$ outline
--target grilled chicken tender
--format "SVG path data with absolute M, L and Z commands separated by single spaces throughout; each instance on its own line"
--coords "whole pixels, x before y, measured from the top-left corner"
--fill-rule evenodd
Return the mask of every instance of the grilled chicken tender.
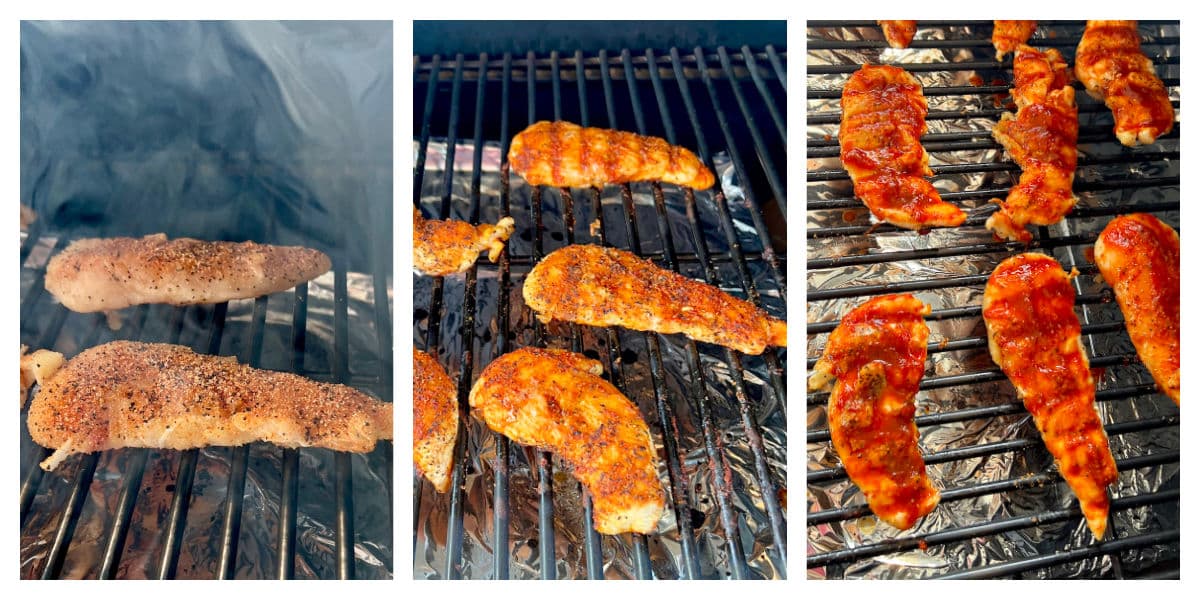
M 1105 228 L 1095 244 L 1095 261 L 1103 277 L 1113 288 L 1126 322 L 1126 327 L 1139 356 L 1154 378 L 1160 389 L 1176 403 L 1180 403 L 1180 244 L 1178 232 L 1150 214 L 1137 213 L 1114 218 Z
M 187 449 L 209 446 L 238 446 L 260 440 L 285 447 L 319 447 L 351 452 L 371 452 L 379 439 L 392 439 L 392 407 L 350 387 L 313 381 L 293 374 L 254 369 L 231 358 L 197 354 L 184 346 L 117 341 L 85 350 L 44 378 L 28 412 L 28 428 L 34 442 L 56 451 L 41 464 L 50 471 L 69 455 L 129 447 Z
M 1078 114 L 1073 88 L 1070 84 L 1066 63 L 1056 49 L 1042 52 L 1022 44 L 1017 49 L 1014 61 L 1014 82 L 1013 97 L 1018 108 L 1017 114 L 1005 113 L 993 130 L 993 136 L 1022 169 L 1018 184 L 1012 187 L 1005 201 L 992 199 L 1002 207 L 987 220 L 986 227 L 1000 237 L 1012 241 L 1029 242 L 1033 237 L 1025 228 L 1027 224 L 1050 225 L 1059 222 L 1078 203 L 1072 189 L 1077 160 Z
M 863 492 L 871 509 L 880 519 L 901 530 L 908 529 L 937 506 L 940 496 L 928 478 L 918 444 L 918 432 L 914 422 L 915 408 L 914 398 L 924 373 L 929 331 L 923 317 L 931 312 L 929 307 L 910 294 L 876 297 L 851 310 L 832 333 L 808 383 L 810 392 L 833 387 L 827 408 L 832 442 L 850 478 Z
M 770 317 L 752 303 L 735 298 L 714 287 L 661 268 L 626 251 L 591 245 L 570 245 L 550 253 L 529 272 L 523 287 L 524 300 L 542 322 L 557 320 L 601 327 L 620 326 L 630 329 L 668 334 L 681 333 L 695 340 L 729 347 L 747 354 L 759 355 L 769 346 L 786 347 L 786 323 Z
M 992 43 L 996 50 L 996 60 L 1003 60 L 1004 55 L 1012 52 L 1026 43 L 1036 29 L 1038 21 L 1030 20 L 994 20 L 994 26 L 992 36 Z
M 1157 75 L 1151 60 L 1142 53 L 1136 21 L 1088 21 L 1076 53 L 1075 75 L 1084 85 L 1091 96 L 1103 100 L 1113 113 L 1115 122 L 1114 131 L 1119 141 L 1126 146 L 1153 143 L 1157 137 L 1171 131 L 1175 118 L 1175 112 L 1165 86 Z
M 508 155 L 510 167 L 532 186 L 581 187 L 643 181 L 660 181 L 700 190 L 710 188 L 716 182 L 713 174 L 691 150 L 672 145 L 660 138 L 600 128 L 586 128 L 564 121 L 540 121 L 528 127 L 513 138 Z
M 1015 256 L 1003 261 L 991 275 L 985 289 L 982 311 L 987 330 L 991 356 L 1012 382 L 1039 430 L 1062 475 L 1079 500 L 1089 528 L 1098 540 L 1103 538 L 1109 506 L 1107 487 L 1117 480 L 1117 471 L 1106 434 L 1095 406 L 1095 386 L 1081 342 L 1081 327 L 1074 311 L 1075 293 L 1066 274 L 1056 260 L 1045 255 L 1030 253 Z
M 916 20 L 878 20 L 877 22 L 881 27 L 885 38 L 891 48 L 903 49 L 908 47 L 916 32 Z
M 413 443 L 414 463 L 418 473 L 427 478 L 438 492 L 444 493 L 450 490 L 455 445 L 458 429 L 458 408 L 454 384 L 439 363 L 430 354 L 414 349 L 413 368 L 414 372 L 413 387 Z
M 307 248 L 265 245 L 252 242 L 214 242 L 185 238 L 170 240 L 162 233 L 138 238 L 94 238 L 75 241 L 48 262 L 44 286 L 66 307 L 77 312 L 114 311 L 139 304 L 158 303 L 181 305 L 216 303 L 235 299 L 250 298 L 285 290 L 323 274 L 331 268 L 330 258 L 319 251 Z
M 487 250 L 490 261 L 497 261 L 506 242 L 515 229 L 514 220 L 510 217 L 502 217 L 496 225 L 483 224 L 475 226 L 463 221 L 453 220 L 428 220 L 423 218 L 418 208 L 413 208 L 413 252 L 414 268 L 424 274 L 432 276 L 443 276 L 466 271 L 477 261 L 480 252 Z
M 842 118 L 839 133 L 842 163 L 853 181 L 855 194 L 865 203 L 875 217 L 899 227 L 918 230 L 938 226 L 957 226 L 965 220 L 966 214 L 956 206 L 941 200 L 939 192 L 923 177 L 932 175 L 928 156 L 919 139 L 926 131 L 925 118 L 927 107 L 920 83 L 909 73 L 898 67 L 883 65 L 865 65 L 850 77 L 844 88 L 841 100 Z
M 599 362 L 565 350 L 524 348 L 501 356 L 484 369 L 470 392 L 469 401 L 474 414 L 494 430 L 520 444 L 532 446 L 558 454 L 592 496 L 596 531 L 602 534 L 652 533 L 665 507 L 665 497 L 657 474 L 655 449 L 647 425 L 636 406 L 600 376 L 603 368 Z
M 51 375 L 59 369 L 63 361 L 63 356 L 55 352 L 44 350 L 38 350 L 27 355 L 27 346 L 21 344 L 20 373 L 20 379 L 21 395 L 20 406 L 23 410 L 26 403 L 29 389 L 36 383 L 40 385 Z

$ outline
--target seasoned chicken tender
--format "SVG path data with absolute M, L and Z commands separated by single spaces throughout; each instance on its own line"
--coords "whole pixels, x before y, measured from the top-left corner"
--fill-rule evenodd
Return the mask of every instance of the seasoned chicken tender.
M 752 303 L 735 298 L 714 287 L 659 267 L 626 251 L 591 245 L 570 245 L 554 251 L 541 260 L 526 277 L 523 288 L 524 301 L 544 323 L 557 320 L 601 327 L 620 326 L 630 329 L 668 334 L 681 333 L 694 340 L 726 346 L 747 354 L 759 355 L 769 346 L 786 346 L 786 323 L 770 317 Z
M 1081 340 L 1081 327 L 1074 310 L 1075 293 L 1068 276 L 1056 260 L 1043 254 L 1028 253 L 1012 257 L 1000 263 L 990 277 L 985 289 L 982 311 L 987 330 L 991 357 L 1009 378 L 1033 419 L 1058 467 L 1059 471 L 1079 500 L 1089 527 L 1097 539 L 1103 539 L 1109 507 L 1107 487 L 1116 481 L 1117 471 L 1106 434 L 1095 405 L 1095 386 Z
M 1030 20 L 994 20 L 994 26 L 992 36 L 992 42 L 995 49 L 997 60 L 1003 60 L 1004 55 L 1012 52 L 1026 43 L 1036 29 L 1038 21 Z
M 1139 356 L 1162 391 L 1178 405 L 1180 401 L 1180 242 L 1177 231 L 1150 214 L 1136 213 L 1116 217 L 1105 228 L 1096 241 L 1094 257 L 1103 278 L 1112 286 L 1124 317 L 1127 330 Z
M 212 242 L 186 238 L 170 240 L 162 233 L 138 238 L 96 238 L 76 240 L 48 262 L 44 286 L 66 307 L 77 312 L 109 312 L 140 304 L 159 303 L 182 305 L 214 303 L 263 295 L 286 290 L 327 272 L 332 264 L 325 254 L 309 248 L 265 245 L 252 242 Z
M 438 492 L 445 493 L 450 489 L 454 455 L 454 448 L 458 430 L 458 408 L 455 385 L 438 362 L 430 355 L 414 348 L 413 371 L 413 444 L 414 464 L 418 472 L 432 483 Z
M 562 459 L 594 500 L 594 527 L 600 534 L 653 533 L 665 507 L 665 496 L 657 474 L 655 449 L 648 428 L 637 407 L 601 376 L 602 364 L 582 355 L 562 350 L 523 348 L 497 358 L 483 370 L 468 396 L 473 413 L 494 430 L 518 443 L 550 451 Z
M 34 442 L 56 451 L 41 464 L 50 471 L 69 455 L 129 447 L 187 449 L 208 446 L 237 446 L 263 440 L 284 447 L 318 447 L 351 452 L 370 452 L 380 439 L 392 440 L 392 407 L 350 387 L 313 381 L 293 374 L 261 370 L 238 364 L 234 358 L 196 354 L 184 346 L 115 341 L 81 352 L 52 374 L 44 374 L 40 389 L 30 405 L 27 427 Z
M 877 20 L 883 32 L 885 38 L 891 48 L 903 49 L 908 47 L 916 32 L 916 20 Z
M 466 271 L 474 265 L 481 251 L 487 251 L 491 262 L 497 261 L 506 242 L 516 228 L 512 217 L 502 217 L 496 225 L 484 224 L 473 226 L 467 222 L 455 220 L 428 220 L 422 217 L 420 210 L 413 207 L 413 252 L 414 268 L 425 275 L 443 276 Z
M 1059 222 L 1078 202 L 1072 190 L 1077 161 L 1078 113 L 1074 93 L 1069 81 L 1066 63 L 1056 49 L 1042 52 L 1022 44 L 1017 50 L 1014 60 L 1014 83 L 1013 96 L 1018 108 L 1017 114 L 1005 113 L 993 130 L 993 136 L 1022 169 L 1019 181 L 1010 191 L 1006 200 L 992 199 L 1002 207 L 987 220 L 986 227 L 1002 239 L 1029 242 L 1033 237 L 1025 228 L 1028 224 L 1049 225 Z
M 1172 130 L 1175 118 L 1175 112 L 1164 83 L 1158 77 L 1151 60 L 1142 53 L 1136 21 L 1101 21 L 1089 21 L 1077 49 L 1075 61 L 1075 74 L 1092 96 L 1103 101 L 1112 110 L 1115 122 L 1114 132 L 1120 142 L 1127 146 L 1153 143 L 1156 138 Z
M 865 65 L 850 77 L 843 89 L 841 101 L 842 118 L 838 136 L 842 162 L 853 182 L 855 195 L 864 202 L 876 218 L 900 227 L 917 230 L 940 226 L 958 226 L 965 220 L 966 214 L 956 206 L 942 200 L 939 193 L 924 177 L 933 174 L 928 165 L 928 156 L 919 139 L 926 131 L 927 104 L 920 83 L 909 73 L 898 67 L 883 65 Z
M 532 186 L 581 187 L 643 181 L 660 181 L 700 190 L 708 189 L 716 182 L 713 174 L 690 150 L 672 145 L 660 138 L 606 129 L 581 127 L 572 123 L 540 121 L 528 127 L 513 138 L 508 155 L 509 166 Z
M 874 298 L 858 306 L 845 315 L 830 337 L 808 383 L 810 392 L 832 387 L 827 411 L 832 442 L 850 478 L 863 492 L 871 509 L 880 519 L 901 530 L 908 529 L 937 506 L 940 496 L 927 475 L 918 444 L 918 432 L 914 422 L 916 394 L 925 369 L 929 330 L 923 318 L 931 309 L 908 293 Z

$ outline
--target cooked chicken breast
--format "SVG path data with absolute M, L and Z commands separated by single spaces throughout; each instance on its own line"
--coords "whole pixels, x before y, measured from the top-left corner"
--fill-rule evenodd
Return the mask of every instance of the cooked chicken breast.
M 907 293 L 874 298 L 858 306 L 845 315 L 830 337 L 808 383 L 810 392 L 832 387 L 827 411 L 832 442 L 850 478 L 863 492 L 871 509 L 880 519 L 901 530 L 910 528 L 938 505 L 940 495 L 930 482 L 918 444 L 918 431 L 914 423 L 915 407 L 914 399 L 925 370 L 929 330 L 923 318 L 931 308 Z
M 237 446 L 260 440 L 286 447 L 319 447 L 351 452 L 370 452 L 380 439 L 392 439 L 392 407 L 350 387 L 313 381 L 293 374 L 261 370 L 238 364 L 234 358 L 196 354 L 184 346 L 115 341 L 83 351 L 44 380 L 29 409 L 28 426 L 33 441 L 56 451 L 41 464 L 50 471 L 69 455 L 129 447 L 187 449 L 208 446 Z
M 889 45 L 893 48 L 903 49 L 908 47 L 916 32 L 916 20 L 880 20 L 876 22 L 881 26 L 885 38 Z
M 1106 434 L 1095 406 L 1095 386 L 1081 342 L 1081 328 L 1074 310 L 1075 293 L 1068 276 L 1057 261 L 1043 254 L 1028 253 L 1008 258 L 995 269 L 986 285 L 982 309 L 992 358 L 1010 379 L 1031 415 L 1062 475 L 1079 500 L 1089 527 L 1097 539 L 1103 539 L 1109 506 L 1107 487 L 1117 480 L 1117 471 Z
M 40 385 L 59 369 L 64 361 L 63 357 L 60 353 L 44 350 L 37 350 L 32 353 L 27 354 L 27 346 L 21 344 L 20 373 L 21 399 L 20 406 L 23 410 L 26 403 L 29 389 L 36 383 Z
M 681 333 L 694 340 L 726 346 L 747 354 L 760 355 L 767 346 L 786 346 L 786 323 L 770 317 L 752 303 L 735 298 L 714 287 L 661 268 L 626 251 L 591 245 L 570 245 L 554 251 L 541 260 L 526 277 L 523 288 L 524 301 L 544 323 L 557 320 L 601 327 L 620 326 L 630 329 L 668 334 Z
M 518 443 L 537 447 L 558 455 L 593 497 L 595 530 L 603 534 L 652 533 L 665 507 L 665 496 L 656 470 L 656 455 L 649 430 L 636 405 L 601 377 L 601 364 L 582 355 L 562 350 L 523 348 L 497 358 L 483 370 L 468 396 L 474 414 L 494 430 Z
M 179 305 L 214 303 L 243 298 L 251 298 L 288 289 L 327 272 L 331 265 L 329 258 L 321 252 L 307 248 L 265 245 L 252 242 L 212 242 L 186 238 L 170 240 L 162 233 L 138 238 L 94 238 L 75 241 L 48 262 L 44 286 L 66 307 L 77 312 L 114 311 L 139 304 L 160 303 Z
M 414 374 L 413 385 L 413 442 L 414 464 L 418 473 L 427 478 L 438 492 L 445 493 L 450 489 L 454 455 L 454 449 L 458 428 L 458 408 L 455 385 L 440 364 L 430 355 L 414 348 L 413 369 Z
M 1153 143 L 1155 139 L 1173 128 L 1175 112 L 1164 84 L 1158 76 L 1151 61 L 1142 53 L 1136 21 L 1088 21 L 1076 53 L 1075 74 L 1093 97 L 1103 100 L 1113 113 L 1115 121 L 1114 132 L 1120 142 L 1127 146 Z
M 1126 327 L 1139 356 L 1162 391 L 1178 405 L 1180 401 L 1180 243 L 1178 233 L 1154 216 L 1142 213 L 1115 217 L 1096 240 L 1094 256 L 1102 276 L 1113 288 L 1126 323 Z
M 1003 60 L 1004 55 L 1014 51 L 1018 47 L 1026 43 L 1036 29 L 1038 21 L 1030 20 L 994 20 L 994 26 L 992 36 L 992 42 L 995 49 L 997 60 Z
M 502 217 L 496 225 L 483 224 L 475 226 L 463 221 L 453 220 L 428 220 L 423 218 L 418 208 L 413 208 L 413 252 L 414 268 L 425 275 L 443 276 L 466 271 L 474 264 L 482 251 L 487 251 L 491 262 L 497 261 L 506 242 L 515 229 L 514 220 L 510 217 Z
M 532 186 L 581 187 L 640 181 L 660 181 L 700 190 L 710 188 L 715 182 L 714 176 L 690 150 L 672 145 L 660 138 L 606 129 L 586 128 L 567 122 L 540 121 L 528 127 L 513 138 L 508 155 L 510 167 Z
M 1018 108 L 1017 114 L 1005 113 L 993 130 L 993 136 L 1023 170 L 1017 185 L 1013 186 L 1005 200 L 992 199 L 1002 207 L 987 220 L 986 227 L 1000 237 L 1007 240 L 1029 242 L 1033 237 L 1025 228 L 1028 224 L 1050 225 L 1058 222 L 1073 209 L 1077 201 L 1072 189 L 1077 160 L 1078 114 L 1073 88 L 1069 82 L 1066 63 L 1056 49 L 1042 52 L 1022 44 L 1017 49 L 1014 61 L 1014 83 L 1013 96 Z
M 842 118 L 839 133 L 842 163 L 853 181 L 855 194 L 863 201 L 876 218 L 900 227 L 919 230 L 939 226 L 957 226 L 965 220 L 966 214 L 955 205 L 942 201 L 938 192 L 924 177 L 933 174 L 928 165 L 928 156 L 919 139 L 926 131 L 925 118 L 927 107 L 920 83 L 910 74 L 898 67 L 883 65 L 865 65 L 850 77 L 844 88 L 841 100 Z

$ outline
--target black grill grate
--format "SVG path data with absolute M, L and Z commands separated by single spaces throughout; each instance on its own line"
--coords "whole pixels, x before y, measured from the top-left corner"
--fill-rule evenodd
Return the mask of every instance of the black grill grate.
M 327 250 L 333 262 L 332 319 L 332 340 L 327 344 L 308 330 L 310 309 L 309 283 L 299 285 L 291 295 L 283 293 L 255 298 L 247 324 L 229 327 L 230 303 L 189 307 L 141 306 L 124 311 L 126 322 L 120 330 L 110 333 L 102 315 L 72 314 L 43 290 L 46 259 L 61 250 L 70 240 L 94 236 L 136 236 L 165 230 L 169 237 L 180 235 L 176 216 L 169 215 L 165 223 L 147 223 L 145 216 L 127 219 L 118 211 L 99 226 L 46 231 L 35 222 L 21 246 L 22 276 L 32 282 L 22 295 L 21 341 L 34 349 L 56 349 L 70 356 L 84 349 L 116 339 L 179 343 L 190 337 L 193 351 L 220 354 L 222 347 L 238 349 L 238 361 L 261 367 L 265 341 L 289 353 L 290 371 L 318 380 L 351 384 L 390 402 L 392 390 L 390 292 L 387 271 L 390 218 L 376 220 L 381 228 L 364 232 L 370 271 L 362 277 L 369 281 L 373 303 L 370 311 L 350 318 L 346 258 L 337 250 Z M 200 501 L 195 480 L 201 452 L 130 449 L 72 457 L 48 477 L 38 465 L 50 452 L 33 444 L 23 425 L 21 507 L 22 538 L 33 538 L 46 521 L 56 521 L 54 538 L 47 552 L 22 557 L 22 576 L 51 579 L 65 576 L 175 578 L 187 527 L 212 530 L 213 524 L 188 521 L 188 508 Z M 310 575 L 355 578 L 355 544 L 381 548 L 382 563 L 371 566 L 390 572 L 391 525 L 389 512 L 385 534 L 368 538 L 355 534 L 354 475 L 348 453 L 331 453 L 335 465 L 334 550 L 329 557 L 296 539 L 297 520 L 307 518 L 299 508 L 302 453 L 325 451 L 275 449 L 279 467 L 251 468 L 250 446 L 229 449 L 229 477 L 214 539 L 206 545 L 216 556 L 195 556 L 196 548 L 190 549 L 196 564 L 188 576 L 227 579 L 250 572 L 268 572 L 282 580 L 296 577 L 296 555 L 302 551 Z M 248 472 L 261 486 L 279 486 L 279 512 L 257 507 L 277 522 L 275 539 L 253 542 L 274 545 L 274 565 L 247 564 L 252 558 L 239 553 Z M 100 553 L 82 547 L 71 574 L 62 570 L 78 528 L 102 529 Z M 377 344 L 353 370 L 349 369 L 349 327 L 370 328 Z M 105 507 L 106 490 L 92 483 L 101 460 L 117 466 L 121 483 L 115 506 Z M 381 442 L 365 464 L 390 486 L 392 465 L 391 442 Z M 168 509 L 156 516 L 140 513 L 156 507 L 138 499 L 162 482 L 174 490 Z M 151 455 L 177 462 L 172 482 L 143 481 Z M 291 331 L 267 323 L 269 299 L 292 305 Z M 122 554 L 133 544 L 151 545 L 152 565 L 129 565 L 121 572 Z M 153 519 L 162 532 L 152 541 L 129 538 L 133 519 Z M 96 505 L 89 520 L 80 518 L 87 503 Z M 62 481 L 73 471 L 64 503 Z M 37 258 L 39 244 L 51 251 Z M 279 470 L 281 478 L 272 483 L 270 473 Z
M 429 576 L 512 578 L 514 491 L 529 499 L 529 492 L 511 487 L 516 477 L 537 487 L 536 539 L 515 542 L 531 550 L 519 576 L 561 577 L 559 553 L 565 545 L 583 548 L 578 572 L 591 579 L 624 576 L 608 563 L 616 546 L 629 549 L 633 577 L 785 577 L 786 521 L 778 494 L 785 480 L 784 465 L 764 447 L 761 421 L 784 418 L 784 351 L 771 350 L 759 359 L 634 332 L 571 326 L 556 334 L 533 319 L 518 298 L 524 273 L 554 246 L 579 243 L 621 246 L 672 269 L 722 285 L 761 305 L 759 289 L 765 279 L 781 312 L 785 296 L 783 241 L 771 239 L 770 219 L 782 226 L 784 190 L 779 169 L 785 133 L 782 115 L 785 53 L 769 45 L 764 49 L 670 51 L 583 52 L 492 56 L 416 57 L 415 65 L 416 98 L 424 94 L 423 111 L 416 115 L 415 203 L 435 218 L 451 218 L 455 169 L 441 169 L 441 181 L 430 181 L 426 163 L 433 132 L 445 132 L 443 165 L 455 165 L 466 87 L 475 92 L 468 222 L 479 223 L 483 209 L 498 217 L 516 215 L 517 231 L 496 265 L 482 261 L 467 272 L 459 294 L 458 278 L 434 278 L 428 285 L 429 303 L 416 307 L 414 341 L 442 361 L 458 364 L 460 409 L 465 417 L 469 390 L 477 373 L 497 356 L 523 345 L 563 347 L 600 357 L 613 384 L 634 400 L 652 393 L 653 407 L 640 403 L 654 431 L 661 436 L 670 484 L 670 508 L 679 527 L 679 556 L 663 559 L 659 536 L 634 535 L 605 540 L 591 528 L 591 504 L 576 482 L 555 484 L 553 457 L 541 452 L 522 462 L 520 449 L 501 436 L 469 424 L 461 426 L 452 489 L 443 518 L 441 505 L 447 501 L 419 480 L 414 480 L 414 545 L 423 540 L 445 557 Z M 655 135 L 693 149 L 712 168 L 715 149 L 723 150 L 748 204 L 730 208 L 722 181 L 713 192 L 685 193 L 681 204 L 669 199 L 659 184 L 649 184 L 654 206 L 637 206 L 633 187 L 621 185 L 618 197 L 600 190 L 523 189 L 529 206 L 513 206 L 515 182 L 503 167 L 496 186 L 480 191 L 485 149 L 506 156 L 512 133 L 535 121 L 552 118 Z M 723 364 L 731 376 L 735 397 L 712 398 L 705 385 L 705 367 L 715 360 Z M 740 543 L 720 549 L 721 560 L 709 561 L 698 530 L 737 531 Z M 749 480 L 731 476 L 726 445 L 736 440 L 749 446 L 753 464 Z M 745 511 L 734 497 L 749 494 L 766 526 L 749 545 Z M 490 478 L 490 514 L 465 514 L 466 495 L 478 495 Z M 689 479 L 716 499 L 716 524 L 699 522 L 701 489 L 689 489 Z M 565 492 L 582 504 L 582 521 L 577 524 L 556 513 Z M 464 565 L 467 543 L 492 550 L 492 565 Z M 719 431 L 713 410 L 740 415 L 740 431 Z M 746 551 L 767 555 L 773 573 L 749 566 Z M 683 344 L 684 364 L 671 364 L 663 347 Z M 735 230 L 734 215 L 753 223 L 753 234 Z M 443 320 L 456 324 L 460 340 L 446 340 Z M 449 307 L 446 293 L 452 285 L 462 311 Z M 446 543 L 431 542 L 431 532 L 445 528 Z M 767 411 L 755 406 L 755 397 L 772 397 Z M 480 447 L 490 442 L 494 455 L 481 461 Z M 672 115 L 687 114 L 686 126 L 676 128 Z M 654 99 L 657 116 L 642 106 L 647 96 Z M 682 436 L 699 422 L 699 437 Z M 467 486 L 468 471 L 483 476 Z M 469 537 L 465 521 L 475 521 Z M 757 163 L 742 162 L 752 153 Z M 605 107 L 597 120 L 596 105 Z
M 957 443 L 929 434 L 937 426 L 968 428 L 1024 417 L 1025 411 L 1002 372 L 990 361 L 978 303 L 992 266 L 1026 246 L 992 240 L 982 226 L 990 211 L 987 200 L 1004 196 L 1020 172 L 991 137 L 990 126 L 1004 110 L 983 99 L 1009 93 L 1012 57 L 1000 63 L 992 61 L 991 22 L 919 22 L 918 37 L 907 51 L 888 51 L 873 22 L 808 22 L 808 301 L 808 369 L 812 369 L 839 314 L 872 295 L 911 291 L 923 299 L 953 297 L 967 300 L 957 305 L 936 301 L 928 321 L 936 336 L 927 348 L 935 369 L 921 381 L 917 421 L 929 468 L 983 465 L 1004 456 L 1038 465 L 1018 477 L 985 470 L 958 486 L 943 490 L 940 511 L 954 511 L 955 502 L 993 497 L 1004 514 L 976 523 L 948 516 L 908 532 L 846 540 L 861 534 L 860 521 L 874 518 L 832 453 L 824 408 L 828 393 L 808 394 L 808 488 L 810 503 L 808 568 L 810 577 L 893 576 L 960 578 L 1085 576 L 1114 577 L 1178 577 L 1178 476 L 1147 488 L 1129 483 L 1134 473 L 1179 470 L 1178 409 L 1156 390 L 1127 339 L 1120 313 L 1090 260 L 1089 248 L 1112 215 L 1147 211 L 1179 227 L 1179 126 L 1152 146 L 1130 150 L 1115 142 L 1110 111 L 1076 86 L 1080 112 L 1080 157 L 1075 190 L 1082 201 L 1061 226 L 1037 228 L 1029 249 L 1046 252 L 1083 275 L 1075 279 L 1078 309 L 1093 369 L 1109 369 L 1096 394 L 1122 477 L 1113 494 L 1108 534 L 1101 544 L 1079 536 L 1081 517 L 1075 501 L 1050 464 L 1040 436 L 1030 424 L 1013 421 L 1012 435 L 974 443 Z M 970 215 L 963 227 L 921 235 L 886 225 L 872 226 L 837 160 L 840 86 L 864 59 L 904 66 L 925 84 L 931 132 L 922 139 L 933 160 L 934 181 L 944 183 L 942 198 L 962 206 Z M 1179 22 L 1142 21 L 1143 49 L 1152 59 L 1178 107 Z M 1083 22 L 1042 22 L 1030 45 L 1058 48 L 1072 65 Z M 1019 506 L 1018 496 L 1041 489 L 1061 489 L 1057 505 Z M 913 567 L 918 551 L 939 546 L 950 561 Z M 1031 549 L 1006 542 L 1018 534 L 1041 540 Z M 1007 552 L 971 557 L 972 549 L 1004 547 Z M 1155 449 L 1136 447 L 1152 435 L 1161 441 Z M 842 501 L 818 502 L 813 498 L 830 498 L 831 490 L 840 490 Z M 1114 518 L 1121 513 L 1139 514 L 1137 528 L 1128 527 L 1134 518 Z M 981 76 L 970 85 L 958 85 L 973 71 Z M 970 399 L 965 403 L 948 402 L 951 393 Z M 883 564 L 910 566 L 873 571 Z M 953 360 L 961 369 L 943 369 Z

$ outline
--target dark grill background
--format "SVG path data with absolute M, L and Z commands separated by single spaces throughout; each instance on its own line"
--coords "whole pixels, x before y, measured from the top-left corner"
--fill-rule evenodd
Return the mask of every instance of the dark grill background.
M 757 358 L 669 337 L 623 330 L 537 324 L 519 295 L 525 272 L 550 250 L 575 242 L 618 246 L 767 306 L 775 316 L 783 316 L 785 251 L 768 230 L 782 230 L 785 50 L 770 45 L 763 47 L 482 54 L 415 56 L 415 202 L 430 217 L 494 223 L 501 215 L 514 215 L 517 229 L 497 265 L 482 258 L 466 275 L 442 278 L 415 277 L 414 344 L 435 355 L 459 383 L 460 409 L 467 415 L 467 395 L 480 370 L 498 355 L 526 345 L 562 347 L 586 353 L 604 362 L 606 376 L 639 406 L 664 450 L 659 456 L 670 480 L 668 507 L 680 531 L 668 532 L 676 542 L 657 535 L 600 536 L 592 529 L 590 504 L 574 479 L 555 474 L 556 460 L 508 442 L 469 416 L 460 432 L 451 494 L 439 495 L 421 480 L 414 481 L 414 537 L 419 576 L 484 578 L 585 576 L 589 578 L 783 577 L 786 548 L 784 439 L 763 439 L 763 423 L 778 428 L 784 418 L 785 351 L 773 349 Z M 553 119 L 656 135 L 694 150 L 711 167 L 717 153 L 745 188 L 745 205 L 726 202 L 726 181 L 703 193 L 683 193 L 655 184 L 608 186 L 603 190 L 527 189 L 522 180 L 497 169 L 513 135 L 534 121 Z M 729 444 L 751 449 L 750 479 L 731 474 Z M 741 543 L 734 547 L 702 548 L 705 530 L 738 531 Z M 432 142 L 457 141 L 436 150 L 452 155 L 428 162 Z M 769 561 L 770 571 L 749 566 L 748 558 Z M 735 230 L 734 220 L 753 224 L 753 231 Z M 632 555 L 632 564 L 614 562 L 614 554 Z M 493 553 L 489 564 L 474 564 L 481 553 Z M 634 202 L 650 190 L 654 204 Z M 740 426 L 720 431 L 719 422 L 736 422 Z M 714 385 L 725 385 L 726 394 L 713 396 Z M 537 516 L 521 520 L 536 504 Z M 677 555 L 664 548 L 678 542 Z
M 1116 143 L 1110 111 L 1076 84 L 1080 121 L 1080 153 L 1075 190 L 1081 201 L 1062 225 L 1036 228 L 1029 250 L 1046 252 L 1083 275 L 1074 279 L 1085 344 L 1099 383 L 1097 397 L 1119 470 L 1105 542 L 1095 544 L 1084 528 L 1075 498 L 1064 484 L 1010 384 L 988 355 L 979 304 L 989 272 L 1000 260 L 1026 249 L 1019 244 L 994 241 L 983 227 L 991 197 L 1004 198 L 1020 172 L 991 137 L 991 126 L 1005 110 L 992 102 L 991 95 L 1008 96 L 1013 58 L 997 63 L 990 40 L 992 22 L 918 21 L 918 37 L 908 51 L 888 51 L 874 22 L 808 22 L 808 50 L 808 368 L 812 369 L 841 313 L 874 295 L 907 291 L 932 304 L 930 358 L 935 370 L 927 373 L 917 398 L 922 444 L 935 486 L 942 490 L 941 505 L 912 531 L 871 536 L 867 526 L 875 519 L 831 452 L 825 410 L 828 393 L 808 394 L 808 490 L 810 503 L 807 564 L 810 577 L 837 578 L 860 575 L 903 577 L 1033 577 L 1178 578 L 1179 545 L 1179 416 L 1177 407 L 1157 390 L 1129 343 L 1120 312 L 1091 259 L 1091 244 L 1113 215 L 1147 211 L 1179 228 L 1179 124 L 1152 146 L 1129 149 Z M 930 132 L 923 139 L 945 200 L 960 204 L 970 214 L 964 226 L 920 235 L 887 225 L 873 227 L 837 158 L 840 87 L 826 75 L 849 76 L 864 58 L 905 67 L 925 84 Z M 1142 21 L 1143 49 L 1152 59 L 1178 107 L 1179 65 L 1178 22 Z M 1071 67 L 1083 22 L 1040 22 L 1030 46 L 1059 48 Z M 1003 511 L 976 521 L 977 514 L 959 516 L 957 507 L 991 498 Z M 965 483 L 946 488 L 938 474 L 966 469 L 976 474 Z M 926 549 L 949 562 L 928 568 L 915 566 L 913 556 Z M 1006 426 L 1008 435 L 985 441 L 968 433 Z M 1135 474 L 1161 473 L 1149 487 L 1132 483 Z M 961 439 L 947 438 L 942 427 L 965 431 Z M 851 28 L 846 35 L 832 35 L 829 28 Z M 1033 543 L 1019 546 L 1015 536 L 1027 536 Z M 931 58 L 926 48 L 945 52 Z

